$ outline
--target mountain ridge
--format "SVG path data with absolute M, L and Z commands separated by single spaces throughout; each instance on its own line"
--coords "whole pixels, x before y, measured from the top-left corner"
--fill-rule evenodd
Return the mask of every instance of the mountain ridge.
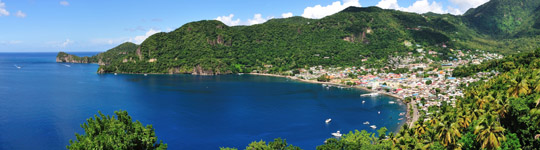
M 168 73 L 217 74 L 241 72 L 281 72 L 293 69 L 319 65 L 332 66 L 345 66 L 366 65 L 370 67 L 383 66 L 387 56 L 409 53 L 416 53 L 417 46 L 406 45 L 410 43 L 440 53 L 440 59 L 448 59 L 451 55 L 450 49 L 483 49 L 503 51 L 510 51 L 514 49 L 533 50 L 536 46 L 540 45 L 534 32 L 522 33 L 533 35 L 515 36 L 501 40 L 499 36 L 491 34 L 479 29 L 478 22 L 470 22 L 470 16 L 480 13 L 489 12 L 495 3 L 504 0 L 493 0 L 475 9 L 470 9 L 464 16 L 457 16 L 446 14 L 420 14 L 384 9 L 376 7 L 349 7 L 338 13 L 319 19 L 309 19 L 301 17 L 295 17 L 279 19 L 271 19 L 265 23 L 249 26 L 228 26 L 219 21 L 213 20 L 205 20 L 188 23 L 168 33 L 161 32 L 148 37 L 144 42 L 137 46 L 132 46 L 125 50 L 125 54 L 115 55 L 101 55 L 99 60 L 108 60 L 100 64 L 100 73 L 116 72 L 121 73 Z M 539 21 L 534 24 L 529 23 L 533 28 Z M 511 32 L 519 33 L 517 28 Z M 102 54 L 113 54 L 108 51 Z

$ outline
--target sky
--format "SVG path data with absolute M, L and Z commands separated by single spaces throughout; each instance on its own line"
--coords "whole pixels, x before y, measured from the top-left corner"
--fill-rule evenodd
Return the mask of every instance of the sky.
M 273 18 L 284 18 L 295 16 L 318 19 L 335 13 L 349 6 L 365 7 L 376 6 L 387 9 L 393 9 L 410 12 L 421 13 L 431 12 L 443 14 L 448 13 L 458 15 L 465 13 L 470 8 L 474 8 L 490 0 L 272 0 L 268 1 L 258 0 L 199 0 L 193 1 L 181 0 L 65 0 L 0 0 L 0 52 L 99 52 L 108 50 L 124 42 L 142 43 L 148 36 L 160 32 L 169 32 L 187 23 L 202 20 L 219 20 L 230 26 L 259 24 Z

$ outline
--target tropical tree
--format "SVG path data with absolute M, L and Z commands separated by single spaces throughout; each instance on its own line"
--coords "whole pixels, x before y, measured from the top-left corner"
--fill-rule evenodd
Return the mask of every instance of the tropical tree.
M 144 150 L 155 149 L 167 149 L 167 144 L 163 144 L 161 140 L 158 144 L 158 140 L 154 132 L 152 125 L 143 126 L 141 122 L 137 121 L 133 122 L 131 116 L 128 115 L 127 111 L 115 111 L 116 116 L 106 116 L 99 111 L 98 112 L 99 116 L 94 115 L 94 118 L 89 118 L 86 123 L 82 124 L 81 127 L 85 130 L 85 134 L 75 134 L 76 140 L 70 140 L 67 149 L 72 149 L 76 150 L 83 149 L 134 149 L 139 150 L 146 149 Z
M 521 76 L 514 76 L 510 79 L 507 92 L 508 93 L 513 97 L 516 97 L 521 94 L 529 94 L 531 90 L 529 89 L 529 85 L 527 79 Z M 516 70 L 512 71 L 516 74 L 520 74 L 522 72 L 517 70 Z M 521 70 L 521 69 L 522 68 L 518 69 Z
M 496 149 L 501 146 L 501 142 L 505 140 L 504 132 L 505 130 L 499 123 L 497 115 L 486 113 L 486 114 L 482 116 L 479 120 L 479 124 L 474 128 L 474 132 L 477 136 L 477 141 L 481 143 L 481 148 L 494 149 Z
M 455 122 L 447 122 L 445 121 L 438 124 L 437 128 L 438 133 L 437 138 L 441 141 L 444 146 L 456 146 L 453 144 L 455 144 L 459 137 L 461 137 L 461 134 L 459 130 L 459 125 Z

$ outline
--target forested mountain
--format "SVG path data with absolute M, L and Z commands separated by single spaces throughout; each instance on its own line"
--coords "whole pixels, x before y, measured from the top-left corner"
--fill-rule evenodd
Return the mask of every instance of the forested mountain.
M 483 5 L 469 10 L 463 15 L 475 28 L 484 33 L 496 36 L 500 38 L 507 36 L 535 36 L 540 33 L 537 26 L 539 21 L 538 18 L 540 14 L 540 1 L 536 0 L 491 0 Z
M 532 13 L 538 14 L 539 2 L 534 0 L 493 0 L 469 11 L 463 16 L 443 15 L 431 13 L 423 14 L 410 13 L 373 7 L 362 8 L 350 7 L 336 14 L 320 19 L 308 19 L 300 17 L 294 17 L 283 19 L 272 19 L 265 23 L 251 26 L 238 26 L 230 27 L 218 21 L 208 20 L 188 23 L 169 33 L 158 33 L 151 36 L 138 46 L 130 46 L 123 51 L 111 53 L 112 50 L 93 57 L 90 62 L 101 64 L 99 72 L 104 73 L 116 72 L 127 73 L 173 73 L 218 74 L 255 71 L 276 73 L 293 69 L 319 65 L 328 66 L 356 66 L 379 67 L 385 65 L 387 56 L 400 55 L 410 52 L 416 53 L 416 49 L 420 48 L 440 52 L 442 59 L 447 59 L 450 49 L 477 49 L 510 53 L 518 51 L 531 51 L 540 45 L 535 30 L 530 29 L 539 27 L 538 15 L 528 15 Z M 506 7 L 507 4 L 522 4 L 528 8 L 518 12 L 513 12 L 518 6 Z M 78 58 L 73 56 L 62 53 L 57 60 L 61 62 L 67 57 Z M 516 23 L 514 18 L 508 18 L 509 14 L 522 21 Z

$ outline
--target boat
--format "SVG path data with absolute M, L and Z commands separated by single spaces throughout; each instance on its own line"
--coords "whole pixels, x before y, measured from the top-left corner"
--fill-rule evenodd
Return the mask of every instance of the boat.
M 397 120 L 403 120 L 405 118 L 400 118 Z
M 244 73 L 238 73 L 238 75 L 244 75 Z
M 367 94 L 362 94 L 359 96 L 365 97 L 369 96 L 374 97 L 379 95 L 379 93 L 371 93 Z
M 392 101 L 389 101 L 389 104 L 394 104 L 396 102 Z
M 326 118 L 325 123 L 327 123 L 327 124 L 331 122 L 333 120 L 330 118 L 328 119 L 327 120 Z
M 398 115 L 400 116 L 404 116 L 405 114 L 406 113 L 402 112 Z
M 369 125 L 370 123 L 371 122 L 367 121 L 362 124 L 366 125 Z
M 21 67 L 16 65 L 14 65 L 17 69 L 21 69 Z
M 64 64 L 66 67 L 72 67 L 70 65 Z
M 362 101 L 362 104 L 366 103 L 364 102 L 366 101 Z
M 147 74 L 144 74 L 144 76 L 147 76 Z
M 336 137 L 341 137 L 342 135 L 339 130 L 337 132 L 333 133 L 330 134 Z
M 114 73 L 114 75 L 117 75 L 117 73 Z
M 379 114 L 382 112 L 378 111 L 378 115 Z
M 376 129 L 377 128 L 376 125 L 372 125 L 370 126 L 372 129 Z

